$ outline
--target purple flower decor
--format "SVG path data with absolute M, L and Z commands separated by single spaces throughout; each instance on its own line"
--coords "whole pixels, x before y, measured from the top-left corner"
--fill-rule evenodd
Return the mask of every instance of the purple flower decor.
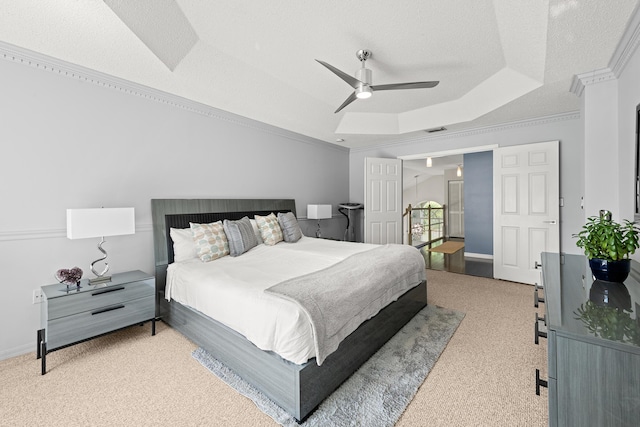
M 78 267 L 74 267 L 70 269 L 61 269 L 57 271 L 55 276 L 58 281 L 65 284 L 70 285 L 79 285 L 81 279 L 84 272 Z

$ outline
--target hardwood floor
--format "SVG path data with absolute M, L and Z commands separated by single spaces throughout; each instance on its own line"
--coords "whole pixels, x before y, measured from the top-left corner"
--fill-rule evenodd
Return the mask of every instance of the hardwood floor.
M 493 278 L 493 264 L 492 260 L 467 257 L 464 256 L 464 249 L 458 251 L 452 254 L 448 254 L 428 251 L 429 246 L 423 246 L 420 250 L 425 260 L 426 266 L 429 269 L 437 270 L 490 278 Z M 436 247 L 444 242 L 440 241 L 432 244 L 431 247 Z M 465 241 L 462 239 L 450 239 L 453 241 Z

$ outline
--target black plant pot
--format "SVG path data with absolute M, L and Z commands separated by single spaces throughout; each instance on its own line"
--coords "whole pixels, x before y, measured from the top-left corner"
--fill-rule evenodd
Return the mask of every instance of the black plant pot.
M 612 282 L 623 282 L 628 276 L 630 272 L 630 259 L 626 259 L 615 261 L 609 261 L 595 258 L 588 261 L 593 275 L 597 280 L 602 280 Z
M 631 309 L 631 298 L 627 287 L 622 283 L 616 283 L 608 281 L 595 280 L 590 288 L 589 299 L 597 305 L 603 307 L 610 307 L 630 311 Z

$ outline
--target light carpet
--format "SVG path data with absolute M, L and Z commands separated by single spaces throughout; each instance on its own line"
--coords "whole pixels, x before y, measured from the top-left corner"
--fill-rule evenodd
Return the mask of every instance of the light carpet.
M 430 305 L 422 310 L 316 409 L 301 425 L 308 426 L 393 426 L 397 421 L 413 398 L 464 317 L 463 313 Z M 193 357 L 213 373 L 240 393 L 253 401 L 259 409 L 283 426 L 292 427 L 300 425 L 287 413 L 264 395 L 202 349 L 198 348 L 193 353 Z
M 448 241 L 432 248 L 427 249 L 428 251 L 449 254 L 455 253 L 464 247 L 464 242 Z

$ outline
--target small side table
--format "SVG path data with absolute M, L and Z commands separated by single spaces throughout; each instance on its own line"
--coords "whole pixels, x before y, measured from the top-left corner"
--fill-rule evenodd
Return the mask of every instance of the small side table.
M 67 347 L 125 327 L 150 321 L 152 322 L 152 335 L 155 335 L 155 277 L 137 270 L 111 275 L 111 282 L 91 285 L 87 279 L 82 280 L 79 287 L 73 285 L 68 287 L 64 284 L 55 284 L 42 286 L 43 298 L 41 317 L 41 329 L 37 331 L 37 359 L 41 359 L 41 372 L 43 376 L 46 372 L 46 357 L 47 353 Z

